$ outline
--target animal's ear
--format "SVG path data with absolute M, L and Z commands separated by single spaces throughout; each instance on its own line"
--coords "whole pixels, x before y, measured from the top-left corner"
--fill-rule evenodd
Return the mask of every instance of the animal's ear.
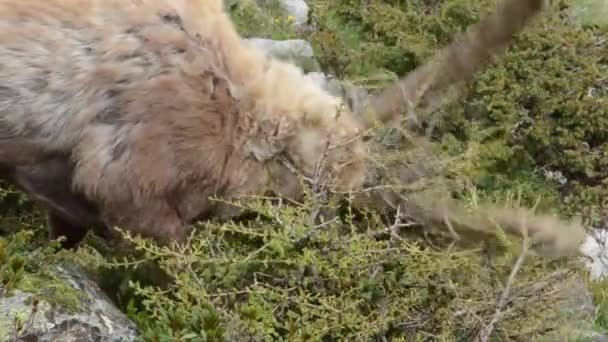
M 284 151 L 288 144 L 288 142 L 295 134 L 295 124 L 283 116 L 278 118 L 264 118 L 258 122 L 251 137 L 245 143 L 246 153 L 250 153 L 254 158 L 260 162 L 266 161 Z

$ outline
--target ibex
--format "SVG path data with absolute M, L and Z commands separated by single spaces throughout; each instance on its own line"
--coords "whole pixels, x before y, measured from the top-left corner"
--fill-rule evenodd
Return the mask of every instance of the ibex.
M 366 174 L 366 146 L 360 134 L 375 121 L 392 122 L 406 107 L 454 83 L 469 80 L 511 41 L 543 7 L 543 0 L 505 0 L 494 15 L 485 18 L 423 66 L 371 98 L 368 105 L 357 113 L 344 106 L 343 100 L 324 91 L 294 65 L 269 57 L 242 40 L 219 0 L 0 0 L 0 162 L 2 174 L 49 208 L 51 237 L 66 236 L 70 245 L 78 243 L 89 225 L 117 226 L 164 243 L 186 239 L 193 219 L 229 215 L 225 207 L 211 202 L 210 195 L 232 200 L 238 196 L 272 191 L 283 196 L 297 198 L 303 193 L 296 170 L 303 176 L 323 175 L 337 180 L 335 187 L 344 191 L 361 188 Z M 319 169 L 318 160 L 327 160 Z

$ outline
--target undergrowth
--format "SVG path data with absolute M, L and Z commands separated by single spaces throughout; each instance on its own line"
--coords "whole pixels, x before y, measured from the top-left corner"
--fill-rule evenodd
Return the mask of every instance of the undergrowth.
M 489 243 L 466 249 L 439 243 L 429 244 L 422 233 L 415 238 L 410 232 L 383 234 L 387 224 L 374 214 L 350 213 L 347 205 L 339 219 L 312 225 L 309 220 L 315 204 L 309 203 L 287 207 L 261 200 L 247 206 L 256 218 L 246 222 L 202 223 L 186 245 L 162 248 L 148 241 L 126 235 L 138 252 L 111 260 L 91 249 L 81 250 L 79 259 L 91 268 L 114 272 L 136 269 L 152 261 L 172 280 L 143 285 L 137 281 L 130 282 L 131 298 L 122 305 L 143 329 L 145 341 L 342 341 L 346 340 L 365 341 L 377 340 L 408 341 L 472 341 L 495 315 L 497 303 L 515 261 L 520 255 L 521 243 L 502 238 L 502 245 Z M 567 319 L 563 285 L 576 277 L 575 266 L 568 261 L 529 257 L 513 283 L 508 308 L 502 315 L 492 336 L 508 340 L 529 340 L 552 331 L 566 332 Z
M 310 200 L 291 207 L 276 201 L 260 199 L 247 207 L 250 219 L 200 223 L 186 246 L 159 247 L 151 242 L 126 235 L 130 248 L 109 245 L 90 235 L 79 252 L 62 252 L 88 267 L 115 302 L 140 326 L 145 341 L 472 341 L 490 330 L 491 341 L 565 340 L 568 333 L 594 323 L 596 328 L 608 330 L 608 291 L 605 282 L 589 282 L 576 259 L 537 258 L 520 241 L 497 234 L 492 239 L 463 244 L 397 217 L 394 211 L 378 206 L 366 211 L 342 202 L 335 220 L 311 224 L 311 215 L 318 213 L 319 203 Z M 412 165 L 405 163 L 407 152 L 402 145 L 392 146 L 392 130 L 378 130 L 374 162 L 394 171 L 385 172 L 401 181 L 421 177 L 424 187 L 452 195 L 474 210 L 481 201 L 502 202 L 516 193 L 521 205 L 538 205 L 536 210 L 583 216 L 588 227 L 600 223 L 607 179 L 605 150 L 607 141 L 605 31 L 596 15 L 582 25 L 576 19 L 582 14 L 560 3 L 519 36 L 503 58 L 468 84 L 464 98 L 421 119 L 433 144 Z M 454 36 L 492 9 L 494 1 L 450 0 L 440 1 L 418 0 L 311 0 L 312 30 L 296 31 L 276 1 L 267 1 L 261 8 L 252 1 L 240 1 L 230 10 L 240 32 L 246 37 L 281 39 L 304 38 L 311 42 L 323 70 L 373 91 L 388 81 L 410 72 Z M 44 224 L 35 205 L 3 183 L 0 196 L 0 269 L 3 288 L 45 292 L 42 283 L 27 287 L 22 279 L 44 279 L 49 268 L 39 268 L 41 259 L 49 266 L 60 261 L 58 254 L 44 246 Z M 584 294 L 589 286 L 599 310 L 591 314 L 576 308 L 571 291 Z M 442 165 L 440 175 L 419 174 L 416 163 L 431 155 Z

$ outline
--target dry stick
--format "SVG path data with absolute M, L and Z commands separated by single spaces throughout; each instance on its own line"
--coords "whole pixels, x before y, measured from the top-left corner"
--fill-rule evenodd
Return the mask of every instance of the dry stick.
M 523 239 L 521 252 L 508 278 L 505 288 L 500 297 L 495 311 L 490 321 L 480 332 L 475 340 L 477 342 L 487 342 L 494 330 L 495 325 L 497 324 L 504 314 L 503 310 L 508 301 L 515 278 L 522 266 L 529 249 L 529 245 L 527 229 Z
M 397 211 L 395 215 L 395 219 L 393 224 L 389 227 L 386 228 L 390 236 L 389 245 L 393 243 L 395 239 L 396 240 L 402 242 L 405 240 L 399 235 L 398 231 L 400 228 L 408 226 L 408 224 L 406 223 L 402 223 L 403 216 L 401 212 L 401 205 L 397 205 Z
M 34 299 L 32 303 L 31 310 L 28 316 L 28 319 L 26 323 L 22 326 L 20 331 L 18 327 L 15 327 L 16 331 L 16 336 L 14 342 L 19 341 L 23 339 L 29 331 L 33 325 L 35 317 L 38 312 L 38 306 L 39 302 L 38 299 Z

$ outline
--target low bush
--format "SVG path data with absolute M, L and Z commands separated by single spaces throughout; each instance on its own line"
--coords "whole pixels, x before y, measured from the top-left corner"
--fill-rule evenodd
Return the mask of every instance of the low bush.
M 345 212 L 341 219 L 311 226 L 310 219 L 315 207 L 311 203 L 289 208 L 263 201 L 248 207 L 258 218 L 246 222 L 210 223 L 200 225 L 188 244 L 181 247 L 160 247 L 147 241 L 127 236 L 138 252 L 125 258 L 109 259 L 90 249 L 79 251 L 93 269 L 104 268 L 112 273 L 139 270 L 139 265 L 154 262 L 163 274 L 170 275 L 172 281 L 142 284 L 136 280 L 130 283 L 131 297 L 124 304 L 125 309 L 142 327 L 145 341 L 362 341 L 381 340 L 404 341 L 471 341 L 484 331 L 493 318 L 499 318 L 490 340 L 528 341 L 552 333 L 562 336 L 582 327 L 583 318 L 568 316 L 565 286 L 576 277 L 576 265 L 566 260 L 550 260 L 529 256 L 512 282 L 508 280 L 522 246 L 515 241 L 497 239 L 503 243 L 481 243 L 475 248 L 459 248 L 425 240 L 423 235 L 412 235 L 409 227 L 387 232 L 385 224 L 374 214 L 364 219 Z M 511 290 L 504 309 L 499 303 L 507 281 Z

